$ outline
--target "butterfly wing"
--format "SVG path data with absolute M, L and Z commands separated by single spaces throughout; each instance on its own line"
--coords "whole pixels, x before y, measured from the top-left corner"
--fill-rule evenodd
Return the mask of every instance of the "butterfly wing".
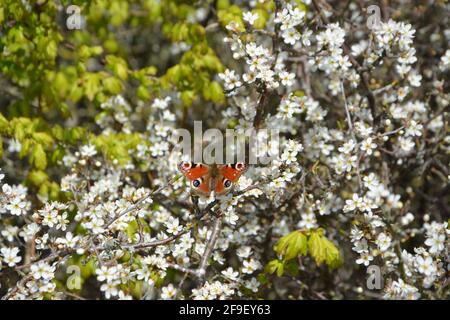
M 210 169 L 208 165 L 203 164 L 199 163 L 187 162 L 183 162 L 178 165 L 179 169 L 184 175 L 187 179 L 191 181 L 199 178 L 202 177 L 208 173 Z
M 207 165 L 199 163 L 187 162 L 183 162 L 179 164 L 179 169 L 183 174 L 190 182 L 191 187 L 194 192 L 201 195 L 208 195 L 210 192 L 210 181 L 211 177 L 210 174 L 211 168 Z
M 235 164 L 230 164 L 222 165 L 218 167 L 218 171 L 219 175 L 218 174 L 217 182 L 215 188 L 215 195 L 223 195 L 231 191 L 235 183 L 239 180 L 240 176 L 246 172 L 249 166 L 243 163 L 239 162 Z

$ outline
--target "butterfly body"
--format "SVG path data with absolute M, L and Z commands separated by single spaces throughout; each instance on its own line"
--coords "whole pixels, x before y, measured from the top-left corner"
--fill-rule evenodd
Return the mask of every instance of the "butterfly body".
M 242 174 L 246 171 L 248 167 L 246 164 L 242 163 L 218 165 L 216 164 L 208 165 L 200 163 L 186 162 L 179 163 L 179 169 L 190 182 L 193 193 L 203 196 L 207 196 L 212 192 L 219 196 L 224 195 L 231 191 Z

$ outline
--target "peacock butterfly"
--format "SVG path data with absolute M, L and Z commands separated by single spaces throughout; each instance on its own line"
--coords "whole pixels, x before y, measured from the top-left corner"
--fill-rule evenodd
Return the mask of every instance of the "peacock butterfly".
M 179 169 L 190 182 L 193 193 L 203 196 L 208 196 L 213 190 L 216 196 L 221 196 L 230 192 L 243 173 L 245 173 L 248 168 L 247 164 L 240 162 L 233 164 L 216 165 L 218 164 L 209 165 L 185 161 L 179 164 Z

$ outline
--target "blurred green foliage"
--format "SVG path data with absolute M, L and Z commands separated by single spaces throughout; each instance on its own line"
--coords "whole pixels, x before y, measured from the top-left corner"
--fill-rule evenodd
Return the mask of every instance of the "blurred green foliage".
M 241 21 L 242 10 L 226 1 L 141 0 L 125 1 L 121 0 L 53 1 L 44 0 L 30 1 L 4 0 L 0 5 L 0 83 L 0 157 L 5 139 L 15 139 L 22 147 L 18 157 L 28 174 L 24 182 L 37 190 L 41 196 L 56 199 L 60 196 L 58 185 L 51 181 L 51 168 L 59 165 L 68 147 L 91 142 L 109 158 L 123 164 L 130 160 L 129 149 L 145 141 L 136 133 L 121 133 L 113 137 L 106 138 L 95 123 L 95 117 L 101 114 L 100 104 L 119 93 L 135 104 L 139 99 L 145 103 L 167 91 L 180 92 L 180 108 L 188 108 L 194 103 L 210 102 L 223 105 L 225 99 L 223 91 L 219 83 L 213 80 L 215 74 L 225 69 L 210 45 L 204 26 L 192 19 L 199 8 L 209 6 L 218 11 L 221 23 L 237 18 Z M 68 16 L 66 10 L 69 5 L 79 5 L 84 24 L 80 30 L 69 30 L 65 24 Z M 170 45 L 181 42 L 189 46 L 188 50 L 177 56 L 170 53 Z

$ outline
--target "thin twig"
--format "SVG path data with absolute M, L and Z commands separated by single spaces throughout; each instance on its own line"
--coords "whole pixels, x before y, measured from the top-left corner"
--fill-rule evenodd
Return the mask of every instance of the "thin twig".
M 221 230 L 222 219 L 222 215 L 220 214 L 219 214 L 215 221 L 210 239 L 206 247 L 200 263 L 200 265 L 197 271 L 197 275 L 203 280 L 206 273 L 206 269 L 208 261 L 213 251 Z
M 340 82 L 341 91 L 344 102 L 345 109 L 348 126 L 354 142 L 357 143 L 357 141 L 354 132 L 353 125 L 351 117 L 349 110 L 347 101 L 342 80 Z
M 135 244 L 125 245 L 121 246 L 122 248 L 127 249 L 141 250 L 143 249 L 150 248 L 169 243 L 177 239 L 183 235 L 190 231 L 190 228 L 187 228 L 174 235 L 164 239 L 150 242 L 147 242 Z

